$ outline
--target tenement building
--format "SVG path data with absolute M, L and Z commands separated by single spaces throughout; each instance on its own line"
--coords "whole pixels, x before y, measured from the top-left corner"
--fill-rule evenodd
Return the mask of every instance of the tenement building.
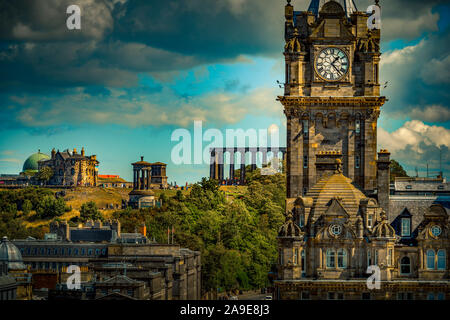
M 51 224 L 49 233 L 42 239 L 30 238 L 8 242 L 16 258 L 10 258 L 10 274 L 16 272 L 22 274 L 26 269 L 30 277 L 29 286 L 31 293 L 31 283 L 33 295 L 48 297 L 40 292 L 48 292 L 49 299 L 145 299 L 158 300 L 181 299 L 201 299 L 201 261 L 199 252 L 183 248 L 175 244 L 162 244 L 151 242 L 146 236 L 146 229 L 143 225 L 137 233 L 122 233 L 120 223 L 116 220 L 103 222 L 97 221 L 88 221 L 85 226 L 71 227 L 65 222 L 56 222 Z M 80 267 L 81 275 L 81 288 L 77 291 L 67 289 L 68 269 L 72 265 Z M 0 265 L 2 261 L 2 247 L 0 247 Z
M 38 162 L 39 170 L 45 167 L 52 168 L 53 174 L 48 183 L 52 185 L 71 186 L 96 186 L 98 177 L 98 166 L 99 162 L 96 157 L 96 155 L 86 156 L 84 146 L 79 154 L 75 148 L 74 148 L 72 152 L 68 150 L 63 151 L 63 152 L 52 150 L 50 159 L 43 159 Z
M 377 151 L 377 120 L 386 98 L 380 95 L 379 73 L 380 51 L 380 29 L 370 30 L 367 23 L 369 15 L 358 10 L 353 0 L 312 0 L 307 11 L 295 11 L 289 0 L 285 10 L 285 51 L 286 78 L 284 96 L 279 97 L 287 119 L 287 183 L 286 220 L 279 231 L 278 240 L 279 256 L 275 295 L 279 299 L 450 299 L 450 283 L 448 261 L 450 246 L 449 201 L 435 198 L 432 202 L 414 203 L 393 203 L 395 196 L 390 194 L 390 153 L 386 150 Z M 381 280 L 372 286 L 366 283 L 370 275 Z

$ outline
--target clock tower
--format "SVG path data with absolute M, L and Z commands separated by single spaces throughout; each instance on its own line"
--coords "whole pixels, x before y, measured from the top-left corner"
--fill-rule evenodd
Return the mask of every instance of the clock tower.
M 379 71 L 380 53 L 380 29 L 370 30 L 367 25 L 368 13 L 358 11 L 353 0 L 312 0 L 307 11 L 295 11 L 289 0 L 285 10 L 285 77 L 284 95 L 277 97 L 284 107 L 284 112 L 287 118 L 287 198 L 295 198 L 305 195 L 311 187 L 317 183 L 325 172 L 324 167 L 331 162 L 340 160 L 342 164 L 342 173 L 349 178 L 367 194 L 372 193 L 377 187 L 377 122 L 381 107 L 387 99 L 380 96 Z

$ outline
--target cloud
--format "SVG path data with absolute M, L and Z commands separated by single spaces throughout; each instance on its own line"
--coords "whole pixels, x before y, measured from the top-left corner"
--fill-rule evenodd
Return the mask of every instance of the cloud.
M 382 90 L 382 94 L 390 99 L 383 108 L 383 112 L 392 117 L 403 120 L 407 115 L 412 119 L 443 122 L 448 121 L 448 102 L 450 95 L 448 88 L 449 78 L 447 70 L 450 66 L 449 52 L 450 44 L 450 30 L 448 26 L 443 32 L 427 36 L 418 43 L 404 48 L 383 53 L 381 57 L 381 69 L 380 73 L 381 83 L 388 81 L 388 87 Z
M 429 105 L 431 106 L 417 107 L 412 108 L 409 114 L 410 118 L 415 119 L 421 119 L 427 122 L 445 122 L 450 121 L 450 108 L 440 105 Z
M 448 152 L 450 147 L 450 130 L 440 126 L 424 124 L 422 121 L 414 120 L 407 122 L 400 128 L 390 133 L 382 128 L 378 128 L 378 147 L 387 149 L 392 153 L 392 157 L 408 167 L 411 171 L 415 167 L 425 167 L 427 162 L 431 168 L 438 169 L 440 165 L 440 152 L 442 156 L 443 169 L 446 171 L 450 170 L 450 153 Z
M 276 92 L 270 88 L 263 88 L 255 89 L 246 93 L 212 92 L 197 96 L 181 96 L 171 89 L 165 87 L 153 92 L 142 89 L 119 89 L 109 88 L 109 94 L 91 94 L 82 88 L 78 88 L 63 96 L 47 97 L 41 97 L 38 103 L 33 95 L 23 97 L 15 102 L 15 108 L 11 109 L 9 117 L 15 120 L 15 125 L 27 128 L 42 128 L 62 125 L 99 124 L 118 124 L 133 127 L 149 125 L 156 126 L 166 125 L 188 127 L 196 120 L 202 120 L 220 126 L 224 124 L 234 124 L 240 121 L 248 114 L 261 115 L 278 115 L 280 111 L 280 104 L 275 100 Z

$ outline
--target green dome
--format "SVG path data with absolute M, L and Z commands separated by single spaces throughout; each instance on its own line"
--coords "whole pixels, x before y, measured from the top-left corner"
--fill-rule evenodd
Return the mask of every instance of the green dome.
M 50 156 L 49 156 L 38 151 L 38 153 L 33 154 L 26 159 L 23 166 L 23 172 L 28 171 L 26 170 L 38 171 L 38 161 L 50 159 Z

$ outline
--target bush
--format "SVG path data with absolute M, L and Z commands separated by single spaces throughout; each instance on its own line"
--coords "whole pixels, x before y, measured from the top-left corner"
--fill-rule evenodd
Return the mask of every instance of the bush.
M 38 217 L 42 219 L 58 217 L 62 215 L 66 212 L 66 205 L 63 199 L 61 198 L 56 199 L 54 196 L 44 196 L 38 206 L 37 210 L 36 210 Z
M 88 201 L 90 202 L 83 203 L 80 210 L 80 220 L 84 222 L 88 220 L 103 220 L 103 218 L 100 211 L 99 211 L 97 206 L 95 202 L 93 201 Z

